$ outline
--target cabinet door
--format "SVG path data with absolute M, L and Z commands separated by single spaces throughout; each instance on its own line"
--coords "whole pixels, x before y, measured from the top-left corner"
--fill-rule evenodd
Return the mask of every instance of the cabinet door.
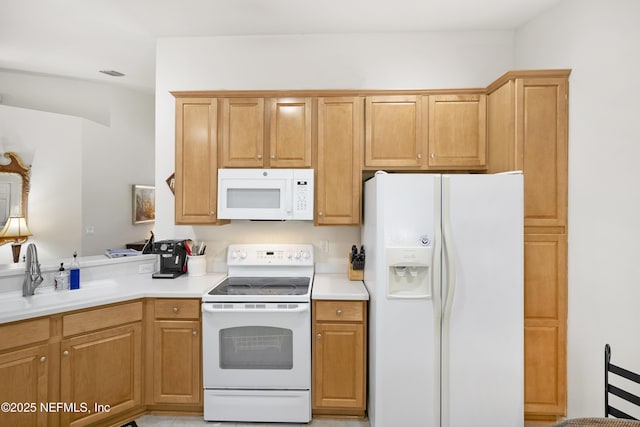
M 201 385 L 200 352 L 200 321 L 154 321 L 154 403 L 200 403 Z
M 47 425 L 47 412 L 40 408 L 40 402 L 45 403 L 49 402 L 48 395 L 49 356 L 46 344 L 0 355 L 0 401 L 18 405 L 38 405 L 24 407 L 20 406 L 10 407 L 11 411 L 1 410 L 0 415 L 0 425 L 5 426 L 30 427 Z
M 311 98 L 304 98 L 271 99 L 270 118 L 270 167 L 304 168 L 311 167 Z
M 524 171 L 525 206 L 525 226 L 553 226 L 566 227 L 567 219 L 567 151 L 568 147 L 567 134 L 567 78 L 531 78 L 516 80 L 516 134 L 517 168 Z
M 566 399 L 566 345 L 567 273 L 566 269 L 567 259 L 566 235 L 525 234 L 525 370 L 525 413 L 530 414 L 565 415 Z
M 142 370 L 141 357 L 141 323 L 136 323 L 62 340 L 61 347 L 60 395 L 62 402 L 71 402 L 77 406 L 77 411 L 65 411 L 61 413 L 61 424 L 74 426 L 87 425 L 136 407 L 141 404 L 141 374 Z M 88 411 L 83 411 L 82 404 L 85 404 Z
M 176 133 L 175 198 L 175 224 L 216 224 L 217 182 L 217 103 L 216 99 L 176 99 Z
M 313 407 L 315 409 L 326 407 L 339 409 L 360 408 L 364 409 L 365 402 L 364 383 L 365 366 L 364 359 L 364 325 L 360 323 L 316 323 L 315 328 L 314 364 Z
M 486 168 L 486 95 L 429 95 L 428 152 L 428 166 L 439 168 L 462 168 L 467 169 Z
M 221 162 L 223 167 L 262 167 L 264 150 L 264 98 L 224 98 L 222 104 L 222 118 L 221 122 L 222 132 L 222 157 Z
M 422 165 L 422 156 L 424 152 L 424 142 L 422 132 L 422 109 L 420 96 L 372 96 L 366 98 L 366 131 L 365 166 L 370 167 L 416 167 Z
M 316 211 L 316 221 L 317 225 L 359 224 L 361 216 L 361 175 L 363 98 L 342 97 L 344 98 L 318 98 L 318 135 Z

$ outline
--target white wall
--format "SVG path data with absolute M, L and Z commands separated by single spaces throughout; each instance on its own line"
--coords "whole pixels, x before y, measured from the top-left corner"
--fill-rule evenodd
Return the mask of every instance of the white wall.
M 154 97 L 150 94 L 84 81 L 0 70 L 0 92 L 4 106 L 0 104 L 0 151 L 17 151 L 27 164 L 31 164 L 31 190 L 29 198 L 29 226 L 34 235 L 28 240 L 37 244 L 41 260 L 69 258 L 75 249 L 82 256 L 102 254 L 107 247 L 123 247 L 126 243 L 145 239 L 153 224 L 133 225 L 131 184 L 152 184 L 154 175 Z M 0 263 L 11 263 L 10 244 L 0 247 Z M 86 226 L 94 226 L 94 234 L 85 234 Z
M 174 226 L 173 196 L 164 181 L 174 170 L 174 100 L 169 91 L 194 90 L 328 89 L 458 88 L 465 87 L 484 87 L 512 67 L 513 32 L 472 32 L 461 33 L 362 34 L 183 38 L 160 39 L 157 46 L 156 115 L 156 197 L 157 211 L 156 228 L 158 239 L 193 237 L 207 241 L 211 249 L 209 263 L 217 264 L 223 261 L 225 245 L 229 243 L 276 241 L 309 242 L 319 245 L 322 240 L 330 240 L 329 252 L 323 253 L 317 249 L 318 263 L 345 263 L 350 245 L 360 241 L 360 227 L 315 227 L 309 223 L 261 223 L 237 222 L 221 227 L 196 227 Z
M 604 412 L 603 389 L 603 349 L 606 342 L 612 345 L 613 362 L 640 372 L 640 342 L 637 337 L 640 324 L 640 268 L 638 244 L 640 240 L 640 169 L 637 164 L 640 157 L 640 78 L 640 3 L 636 0 L 565 0 L 517 31 L 515 41 L 516 67 L 524 69 L 535 68 L 571 68 L 570 84 L 569 153 L 569 222 L 568 367 L 568 417 L 602 416 Z

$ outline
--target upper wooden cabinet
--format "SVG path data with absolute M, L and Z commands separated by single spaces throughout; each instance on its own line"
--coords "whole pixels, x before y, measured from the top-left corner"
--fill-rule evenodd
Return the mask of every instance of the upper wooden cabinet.
M 361 213 L 361 194 L 362 182 L 361 159 L 363 134 L 362 130 L 363 114 L 363 98 L 359 97 L 318 98 L 318 129 L 317 150 L 316 215 L 316 225 L 356 225 L 360 223 Z
M 464 167 L 469 169 L 482 168 L 486 167 L 486 95 L 429 95 L 428 122 L 428 150 L 427 163 L 428 167 Z
M 515 169 L 524 171 L 525 209 L 525 227 L 557 227 L 557 231 L 564 232 L 567 224 L 568 103 L 567 98 L 568 85 L 567 80 L 568 72 L 563 76 L 557 76 L 561 71 L 548 77 L 544 72 L 537 78 L 534 72 L 504 81 L 491 90 L 489 97 L 489 160 L 491 173 Z
M 299 98 L 224 98 L 222 102 L 221 123 L 221 167 L 237 167 L 258 168 L 267 167 L 300 168 L 311 167 L 311 97 Z
M 424 146 L 422 121 L 423 117 L 421 96 L 409 95 L 405 96 L 371 96 L 366 98 L 366 112 L 365 167 L 419 167 L 422 163 L 422 157 L 425 150 Z
M 269 163 L 271 167 L 311 167 L 311 132 L 312 128 L 311 121 L 312 114 L 311 97 L 293 98 L 271 99 L 270 106 L 270 114 Z
M 221 127 L 222 132 L 221 151 L 221 166 L 226 167 L 262 167 L 264 155 L 264 98 L 224 98 L 222 102 Z
M 486 168 L 486 96 L 481 94 L 456 95 L 452 94 L 436 94 L 432 95 L 376 96 L 367 97 L 366 108 L 366 129 L 365 168 L 436 169 L 440 170 L 451 169 L 473 170 Z
M 209 98 L 176 98 L 175 182 L 175 224 L 216 224 L 217 186 L 217 100 Z

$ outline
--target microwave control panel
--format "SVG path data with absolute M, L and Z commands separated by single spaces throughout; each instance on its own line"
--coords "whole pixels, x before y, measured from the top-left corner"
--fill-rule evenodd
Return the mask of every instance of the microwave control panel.
M 299 169 L 294 171 L 293 182 L 294 189 L 293 194 L 293 219 L 313 219 L 314 187 L 314 169 Z

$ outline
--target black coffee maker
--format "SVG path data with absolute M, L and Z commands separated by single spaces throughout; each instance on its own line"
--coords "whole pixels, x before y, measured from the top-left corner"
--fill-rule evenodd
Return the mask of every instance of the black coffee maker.
M 184 240 L 163 240 L 154 242 L 152 253 L 160 255 L 160 270 L 152 274 L 152 278 L 168 278 L 172 279 L 184 274 L 186 270 L 187 252 L 184 244 Z

